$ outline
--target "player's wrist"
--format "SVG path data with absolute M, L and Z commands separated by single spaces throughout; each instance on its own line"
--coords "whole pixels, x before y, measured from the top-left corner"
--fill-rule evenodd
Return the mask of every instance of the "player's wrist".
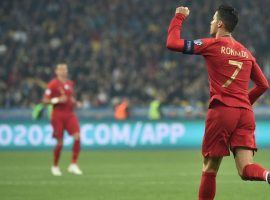
M 181 13 L 177 13 L 176 12 L 175 17 L 182 20 L 185 20 L 187 16 L 185 14 Z

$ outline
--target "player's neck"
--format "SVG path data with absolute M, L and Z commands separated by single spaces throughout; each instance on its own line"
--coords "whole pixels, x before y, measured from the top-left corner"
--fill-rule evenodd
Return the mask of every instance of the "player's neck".
M 61 77 L 57 77 L 57 78 L 60 82 L 65 83 L 67 80 L 67 78 Z
M 221 29 L 219 29 L 216 34 L 216 38 L 225 37 L 232 37 L 232 34 L 229 32 L 225 30 Z

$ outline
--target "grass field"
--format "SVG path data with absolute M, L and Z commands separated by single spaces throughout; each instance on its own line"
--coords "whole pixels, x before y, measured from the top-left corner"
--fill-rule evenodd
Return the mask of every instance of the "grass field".
M 54 177 L 50 174 L 51 156 L 51 152 L 44 151 L 38 152 L 32 152 L 28 151 L 20 152 L 0 152 L 0 199 L 3 200 L 115 200 L 196 200 L 198 187 L 200 179 L 201 161 L 200 151 L 173 150 L 173 151 L 82 151 L 79 164 L 84 172 L 83 176 L 74 176 L 66 172 L 70 157 L 70 152 L 65 151 L 62 156 L 60 165 L 63 173 L 63 177 Z M 224 160 L 217 179 L 217 189 L 216 200 L 265 200 L 270 199 L 270 186 L 263 182 L 243 182 L 238 176 L 234 166 L 234 162 L 232 157 L 224 159 Z M 255 161 L 260 162 L 264 165 L 270 167 L 270 150 L 262 150 L 256 154 Z

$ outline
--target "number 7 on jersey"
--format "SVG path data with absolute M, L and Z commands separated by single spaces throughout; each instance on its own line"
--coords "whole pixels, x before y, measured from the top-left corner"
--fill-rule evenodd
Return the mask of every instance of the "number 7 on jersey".
M 242 68 L 243 63 L 241 62 L 236 61 L 232 60 L 229 60 L 229 64 L 237 67 L 233 74 L 222 86 L 222 87 L 226 87 L 225 88 L 229 86 L 235 79 L 238 74 Z

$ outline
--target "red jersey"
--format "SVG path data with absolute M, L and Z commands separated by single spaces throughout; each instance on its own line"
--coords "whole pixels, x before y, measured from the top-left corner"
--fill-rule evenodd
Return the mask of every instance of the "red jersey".
M 185 17 L 183 14 L 177 14 L 172 20 L 168 31 L 167 48 L 175 51 L 179 51 L 188 54 L 195 54 L 202 55 L 206 62 L 207 67 L 210 91 L 210 105 L 215 99 L 231 107 L 243 107 L 252 110 L 252 105 L 260 95 L 262 95 L 269 86 L 267 80 L 263 74 L 255 59 L 249 51 L 241 44 L 231 37 L 210 38 L 194 40 L 187 40 L 181 39 L 181 27 Z M 249 92 L 249 81 L 251 80 L 256 84 L 253 89 Z
M 47 88 L 45 92 L 45 97 L 50 99 L 55 97 L 59 97 L 62 95 L 66 95 L 67 97 L 67 101 L 63 103 L 58 103 L 54 105 L 53 109 L 54 111 L 67 112 L 72 112 L 74 108 L 74 102 L 73 97 L 74 89 L 74 85 L 72 81 L 68 80 L 64 83 L 59 80 L 60 79 L 55 78 L 49 82 Z

